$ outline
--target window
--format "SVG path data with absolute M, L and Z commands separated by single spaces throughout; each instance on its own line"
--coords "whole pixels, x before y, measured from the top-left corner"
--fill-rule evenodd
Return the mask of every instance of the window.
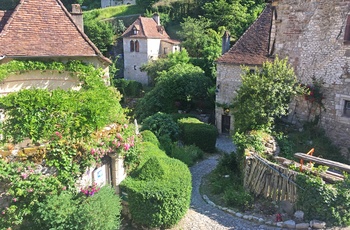
M 130 52 L 134 52 L 135 47 L 134 42 L 135 41 L 130 41 Z
M 347 15 L 347 19 L 345 28 L 344 37 L 344 43 L 349 44 L 350 44 L 350 15 Z
M 130 52 L 139 52 L 139 43 L 136 39 L 136 41 L 131 40 L 133 41 L 130 41 Z
M 139 52 L 139 43 L 136 39 L 135 44 L 135 52 Z
M 344 113 L 343 113 L 345 117 L 350 117 L 350 101 L 345 100 L 344 107 Z

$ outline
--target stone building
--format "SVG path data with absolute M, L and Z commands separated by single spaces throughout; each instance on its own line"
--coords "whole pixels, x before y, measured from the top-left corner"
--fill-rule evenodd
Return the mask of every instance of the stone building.
M 301 83 L 308 85 L 312 88 L 316 85 L 321 85 L 321 91 L 323 96 L 322 105 L 318 105 L 304 98 L 299 98 L 290 105 L 290 121 L 294 123 L 300 123 L 317 118 L 320 124 L 334 143 L 341 147 L 344 154 L 349 153 L 350 143 L 350 71 L 349 65 L 350 59 L 350 0 L 335 0 L 331 1 L 323 0 L 272 0 L 260 16 L 230 50 L 219 58 L 217 62 L 218 66 L 217 86 L 219 91 L 216 99 L 219 105 L 216 109 L 216 120 L 219 131 L 223 133 L 223 116 L 225 116 L 225 105 L 230 103 L 235 91 L 240 83 L 240 70 L 239 65 L 243 64 L 248 65 L 259 66 L 262 61 L 270 59 L 277 55 L 281 58 L 287 57 Z M 233 130 L 233 124 L 231 120 L 229 130 Z M 258 47 L 254 46 L 258 42 Z
M 134 23 L 131 24 L 122 35 L 123 39 L 124 63 L 124 77 L 125 79 L 138 81 L 144 85 L 148 85 L 151 81 L 148 77 L 146 72 L 141 72 L 140 67 L 150 61 L 158 59 L 161 56 L 180 50 L 179 41 L 171 39 L 169 35 L 166 32 L 164 28 L 160 23 L 160 18 L 158 14 L 154 14 L 153 18 L 141 17 L 137 18 Z
M 79 60 L 85 63 L 91 64 L 98 68 L 104 69 L 106 81 L 109 77 L 109 73 L 108 69 L 111 62 L 108 58 L 104 57 L 98 49 L 83 32 L 83 20 L 80 5 L 72 4 L 72 13 L 69 13 L 64 6 L 59 0 L 47 0 L 44 2 L 40 0 L 20 0 L 18 4 L 14 10 L 0 11 L 0 65 L 15 60 L 49 61 L 54 61 L 65 62 L 73 60 Z M 79 86 L 79 78 L 73 77 L 68 73 L 64 73 L 51 71 L 30 71 L 19 74 L 13 74 L 6 77 L 0 84 L 0 95 L 5 95 L 11 92 L 29 88 L 40 88 L 53 89 L 57 88 L 68 89 Z
M 136 0 L 101 0 L 101 8 L 104 8 L 112 6 L 123 5 L 134 5 L 136 4 Z

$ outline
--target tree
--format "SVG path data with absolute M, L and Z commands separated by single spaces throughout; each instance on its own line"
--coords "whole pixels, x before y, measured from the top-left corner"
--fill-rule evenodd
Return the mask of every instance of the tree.
M 171 113 L 176 111 L 181 106 L 189 106 L 197 100 L 205 100 L 208 96 L 208 89 L 211 83 L 209 78 L 205 76 L 203 70 L 191 64 L 185 64 L 181 63 L 172 67 L 166 71 L 165 70 L 160 73 L 158 80 L 154 88 L 146 94 L 144 98 L 140 99 L 136 106 L 135 113 L 138 119 L 142 120 L 151 115 L 157 112 Z
M 186 18 L 185 18 L 183 23 L 181 23 L 181 29 L 178 33 L 182 40 L 183 40 L 182 45 L 188 52 L 191 57 L 201 57 L 203 53 L 204 48 L 207 43 L 209 38 L 206 34 L 206 31 L 210 28 L 210 24 L 211 24 L 209 20 L 203 17 L 197 18 L 199 19 L 188 17 Z
M 187 53 L 186 49 L 183 49 L 179 52 L 171 53 L 165 58 L 159 58 L 161 59 L 154 60 L 143 65 L 140 69 L 143 71 L 147 72 L 147 74 L 152 80 L 153 85 L 156 82 L 157 78 L 162 71 L 170 69 L 171 67 L 176 65 L 177 64 L 184 64 L 189 63 L 190 58 Z
M 100 21 L 92 20 L 85 20 L 84 27 L 84 32 L 98 48 L 101 52 L 106 52 L 114 42 L 115 38 L 115 32 L 113 26 L 109 23 Z
M 292 67 L 287 64 L 287 59 L 280 60 L 277 56 L 273 63 L 269 62 L 264 63 L 261 70 L 257 69 L 252 73 L 248 67 L 243 68 L 244 72 L 242 79 L 242 85 L 238 90 L 233 102 L 233 112 L 236 132 L 243 132 L 258 129 L 265 129 L 269 130 L 273 125 L 274 119 L 288 114 L 288 107 L 292 97 L 302 90 L 298 83 Z

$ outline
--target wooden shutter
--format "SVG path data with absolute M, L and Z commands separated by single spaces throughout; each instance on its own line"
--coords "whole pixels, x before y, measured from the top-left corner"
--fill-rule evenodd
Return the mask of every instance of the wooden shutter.
M 130 41 L 130 52 L 134 52 L 134 47 L 135 49 L 134 42 L 134 41 Z
M 136 39 L 135 44 L 135 52 L 139 52 L 139 43 Z
M 345 30 L 344 37 L 344 41 L 349 42 L 350 42 L 350 15 L 347 15 L 347 20 Z

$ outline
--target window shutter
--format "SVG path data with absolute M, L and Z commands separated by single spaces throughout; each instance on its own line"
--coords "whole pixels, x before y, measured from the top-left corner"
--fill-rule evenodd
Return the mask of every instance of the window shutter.
M 350 15 L 347 15 L 347 21 L 345 29 L 344 37 L 344 41 L 350 41 Z
M 130 41 L 130 52 L 134 52 L 134 41 Z
M 139 52 L 139 43 L 136 39 L 135 44 L 135 52 Z

